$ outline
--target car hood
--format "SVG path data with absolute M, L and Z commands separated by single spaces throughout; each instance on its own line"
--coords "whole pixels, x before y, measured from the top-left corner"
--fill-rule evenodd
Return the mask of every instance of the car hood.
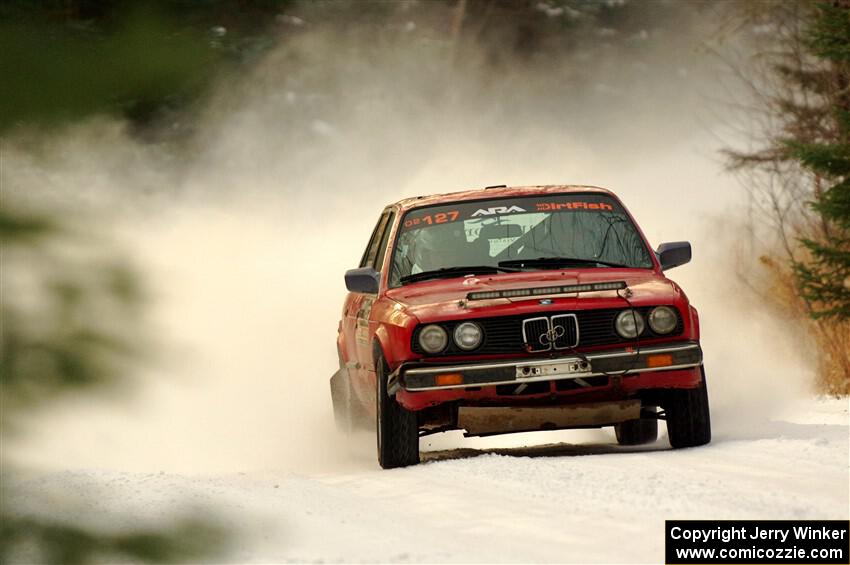
M 399 303 L 421 321 L 460 317 L 478 317 L 492 313 L 504 313 L 540 303 L 540 296 L 467 301 L 466 296 L 472 292 L 522 289 L 553 285 L 583 284 L 624 281 L 630 290 L 629 301 L 636 306 L 663 303 L 673 303 L 681 298 L 682 292 L 676 284 L 656 272 L 643 269 L 596 269 L 582 270 L 557 270 L 470 276 L 459 278 L 429 280 L 388 290 L 385 296 Z M 604 303 L 614 299 L 621 300 L 615 290 L 564 294 L 550 297 L 555 306 L 564 308 L 605 307 Z

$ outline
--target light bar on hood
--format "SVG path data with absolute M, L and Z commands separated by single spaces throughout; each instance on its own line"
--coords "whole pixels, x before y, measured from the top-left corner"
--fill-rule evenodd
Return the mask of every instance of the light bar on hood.
M 467 300 L 483 300 L 503 298 L 513 298 L 528 297 L 559 294 L 568 294 L 580 292 L 588 292 L 610 290 L 618 290 L 627 288 L 626 281 L 612 281 L 599 283 L 541 287 L 495 291 L 490 291 L 472 292 L 467 294 Z

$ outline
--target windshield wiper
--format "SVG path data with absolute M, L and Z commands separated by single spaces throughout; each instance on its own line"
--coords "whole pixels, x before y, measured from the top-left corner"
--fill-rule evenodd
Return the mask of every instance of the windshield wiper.
M 459 266 L 447 267 L 429 271 L 425 271 L 400 277 L 400 282 L 403 284 L 434 278 L 446 278 L 458 276 L 462 274 L 491 274 L 501 272 L 518 272 L 520 269 L 500 265 L 498 266 L 487 265 L 471 266 Z
M 541 257 L 533 259 L 520 259 L 501 261 L 497 264 L 501 267 L 516 268 L 523 268 L 527 267 L 536 268 L 560 268 L 568 266 L 602 265 L 612 267 L 617 267 L 628 268 L 628 265 L 610 262 L 597 259 L 588 259 L 564 257 Z

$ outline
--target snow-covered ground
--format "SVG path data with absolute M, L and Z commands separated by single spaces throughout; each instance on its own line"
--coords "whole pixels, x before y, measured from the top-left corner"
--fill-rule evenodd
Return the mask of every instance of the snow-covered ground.
M 13 479 L 3 504 L 71 521 L 91 521 L 121 530 L 149 526 L 164 527 L 187 512 L 221 522 L 230 533 L 226 562 L 662 562 L 664 520 L 680 518 L 848 518 L 848 400 L 811 398 L 815 355 L 794 328 L 749 299 L 717 256 L 727 252 L 718 235 L 704 235 L 701 258 L 675 274 L 700 311 L 715 440 L 707 447 L 672 452 L 663 436 L 654 446 L 627 449 L 615 447 L 611 431 L 548 432 L 481 439 L 449 434 L 424 439 L 425 463 L 415 468 L 379 471 L 372 436 L 341 437 L 334 432 L 327 379 L 338 366 L 333 343 L 343 293 L 341 261 L 317 262 L 308 257 L 356 257 L 362 244 L 344 230 L 330 231 L 318 242 L 306 228 L 283 250 L 268 243 L 284 239 L 276 219 L 255 212 L 226 214 L 218 209 L 159 218 L 138 244 L 155 284 L 151 316 L 164 352 L 140 371 L 137 388 L 66 398 L 20 422 L 24 434 L 3 443 L 3 455 L 30 471 Z M 304 266 L 295 276 L 289 265 Z
M 351 439 L 349 463 L 334 472 L 305 473 L 274 471 L 211 474 L 126 472 L 85 469 L 33 473 L 17 480 L 10 503 L 39 506 L 37 501 L 14 500 L 28 491 L 53 502 L 50 513 L 73 520 L 86 515 L 119 527 L 163 522 L 190 509 L 203 508 L 206 515 L 221 521 L 232 533 L 227 562 L 661 562 L 664 519 L 839 519 L 848 517 L 848 400 L 822 399 L 798 402 L 783 417 L 716 434 L 710 446 L 672 452 L 664 438 L 645 448 L 619 448 L 612 444 L 609 432 L 553 432 L 519 435 L 489 444 L 559 441 L 531 447 L 484 448 L 485 440 L 436 437 L 434 441 L 423 440 L 424 464 L 411 468 L 381 472 L 374 462 L 369 436 Z M 440 449 L 443 443 L 465 446 L 459 449 Z
M 2 504 L 60 519 L 91 521 L 121 530 L 147 526 L 164 527 L 187 512 L 221 522 L 230 534 L 227 562 L 661 562 L 663 553 L 663 520 L 681 518 L 848 518 L 848 400 L 813 399 L 808 388 L 814 366 L 798 334 L 761 308 L 736 302 L 726 270 L 686 267 L 678 276 L 700 308 L 715 440 L 708 447 L 672 452 L 663 436 L 655 445 L 639 448 L 616 448 L 611 431 L 544 432 L 483 439 L 452 433 L 423 439 L 424 465 L 386 472 L 378 469 L 371 435 L 343 438 L 334 432 L 327 379 L 337 366 L 332 344 L 344 292 L 337 264 L 309 263 L 304 254 L 332 257 L 343 249 L 352 257 L 360 243 L 335 232 L 322 241 L 293 246 L 287 255 L 271 244 L 280 230 L 257 214 L 227 216 L 212 212 L 162 221 L 140 247 L 157 284 L 152 317 L 166 351 L 140 374 L 137 389 L 67 398 L 43 411 L 34 411 L 21 426 L 27 432 L 3 444 L 3 455 L 29 471 L 13 478 Z M 308 275 L 292 276 L 286 265 L 310 265 Z M 207 256 L 196 253 L 200 237 L 216 252 Z M 225 273 L 222 264 L 239 266 Z

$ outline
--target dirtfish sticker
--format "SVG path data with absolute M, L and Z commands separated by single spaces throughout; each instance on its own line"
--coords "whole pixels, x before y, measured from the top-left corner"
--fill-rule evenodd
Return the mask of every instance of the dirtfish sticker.
M 564 209 L 571 210 L 581 209 L 588 210 L 600 210 L 613 211 L 612 205 L 602 202 L 598 203 L 577 201 L 578 202 L 566 202 L 562 203 L 556 202 L 545 202 L 537 203 L 536 206 L 538 211 L 556 211 Z

